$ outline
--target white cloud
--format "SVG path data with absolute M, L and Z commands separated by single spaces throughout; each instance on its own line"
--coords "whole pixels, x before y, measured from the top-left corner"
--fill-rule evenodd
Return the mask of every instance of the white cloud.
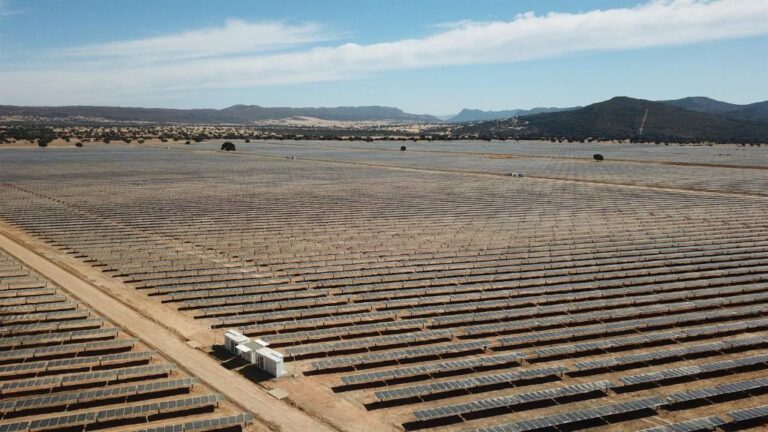
M 193 30 L 170 35 L 127 41 L 122 41 L 81 46 L 64 50 L 61 55 L 69 57 L 92 58 L 125 58 L 133 61 L 160 60 L 164 61 L 260 52 L 313 42 L 329 40 L 330 36 L 319 26 L 315 24 L 288 25 L 280 22 L 257 22 L 253 23 L 236 19 L 226 20 L 224 27 L 213 27 Z
M 0 74 L 0 92 L 8 103 L 57 103 L 118 100 L 121 95 L 205 88 L 233 88 L 348 79 L 382 71 L 470 64 L 505 63 L 555 57 L 580 52 L 626 50 L 768 34 L 768 0 L 657 0 L 636 7 L 591 11 L 580 13 L 521 14 L 511 21 L 476 22 L 463 21 L 428 37 L 365 45 L 351 43 L 329 47 L 318 47 L 296 52 L 231 56 L 259 47 L 245 43 L 234 51 L 222 48 L 220 39 L 210 42 L 193 32 L 118 44 L 122 59 L 143 58 L 140 47 L 174 57 L 177 61 L 149 63 L 126 68 L 123 61 L 113 63 L 108 55 L 97 57 L 104 47 L 81 47 L 68 50 L 68 54 L 86 55 L 100 59 L 96 62 L 75 63 L 58 69 L 9 71 Z M 223 34 L 223 29 L 205 29 L 202 34 Z M 209 57 L 200 60 L 201 53 Z

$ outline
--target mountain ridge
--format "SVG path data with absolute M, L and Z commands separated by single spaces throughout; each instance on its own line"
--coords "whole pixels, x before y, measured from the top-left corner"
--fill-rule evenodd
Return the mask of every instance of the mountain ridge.
M 415 122 L 439 122 L 440 120 L 433 116 L 407 113 L 398 108 L 380 106 L 302 107 L 298 108 L 284 107 L 264 107 L 256 105 L 244 105 L 240 104 L 221 109 L 188 109 L 94 106 L 62 106 L 50 107 L 46 106 L 32 107 L 0 105 L 0 116 L 8 117 L 12 116 L 42 120 L 47 119 L 70 121 L 82 121 L 88 119 L 96 121 L 193 124 L 197 123 L 220 124 L 249 124 L 264 120 L 281 120 L 296 117 L 309 117 L 333 121 L 392 121 Z
M 556 107 L 537 107 L 530 109 L 516 109 L 493 111 L 488 111 L 477 109 L 473 109 L 465 108 L 457 114 L 447 119 L 448 122 L 455 123 L 496 120 L 540 113 L 565 111 L 580 108 L 576 107 L 560 108 Z
M 666 104 L 693 111 L 711 114 L 718 114 L 736 119 L 758 121 L 768 121 L 768 101 L 757 102 L 748 104 L 733 104 L 702 96 L 695 96 L 672 100 L 658 101 Z
M 617 97 L 586 106 L 576 110 L 537 114 L 510 119 L 485 122 L 466 126 L 459 132 L 489 136 L 546 137 L 565 137 L 571 139 L 599 138 L 604 139 L 641 139 L 647 141 L 673 140 L 678 141 L 751 142 L 768 142 L 768 123 L 731 118 L 721 115 L 692 111 L 661 102 L 623 97 Z

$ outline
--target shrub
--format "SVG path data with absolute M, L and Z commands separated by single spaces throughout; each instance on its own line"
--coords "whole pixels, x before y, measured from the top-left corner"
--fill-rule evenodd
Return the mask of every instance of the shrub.
M 235 151 L 236 149 L 235 145 L 231 142 L 227 141 L 229 142 L 224 142 L 221 147 L 221 150 L 228 151 Z
M 594 154 L 593 157 L 594 160 L 597 161 L 603 161 L 604 159 L 603 155 L 599 154 Z
M 405 146 L 401 146 L 400 149 L 400 151 L 406 151 L 407 149 L 407 147 Z
M 76 145 L 75 146 L 80 148 L 83 147 L 83 143 L 82 142 L 78 142 L 74 144 Z

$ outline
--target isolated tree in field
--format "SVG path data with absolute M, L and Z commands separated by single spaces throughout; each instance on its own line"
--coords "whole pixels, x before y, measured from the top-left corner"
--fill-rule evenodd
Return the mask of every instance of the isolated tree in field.
M 597 161 L 603 161 L 604 159 L 603 155 L 599 154 L 594 154 L 593 157 L 594 160 Z
M 43 136 L 38 139 L 38 143 L 39 147 L 47 147 L 48 145 L 52 140 L 52 138 L 47 136 Z
M 406 151 L 407 149 L 407 147 L 405 146 L 401 146 L 400 149 L 402 151 Z
M 221 147 L 221 150 L 228 151 L 235 151 L 236 149 L 235 145 L 231 142 L 227 141 L 229 142 L 224 142 Z

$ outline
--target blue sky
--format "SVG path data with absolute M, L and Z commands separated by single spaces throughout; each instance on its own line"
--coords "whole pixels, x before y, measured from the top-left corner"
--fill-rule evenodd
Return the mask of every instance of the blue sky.
M 290 1 L 120 0 L 0 0 L 0 104 L 41 105 L 85 104 L 178 107 L 224 107 L 238 103 L 283 106 L 386 105 L 417 113 L 450 114 L 463 108 L 500 109 L 583 105 L 619 95 L 656 99 L 703 95 L 740 104 L 768 99 L 768 3 L 764 0 L 507 1 L 487 0 Z

